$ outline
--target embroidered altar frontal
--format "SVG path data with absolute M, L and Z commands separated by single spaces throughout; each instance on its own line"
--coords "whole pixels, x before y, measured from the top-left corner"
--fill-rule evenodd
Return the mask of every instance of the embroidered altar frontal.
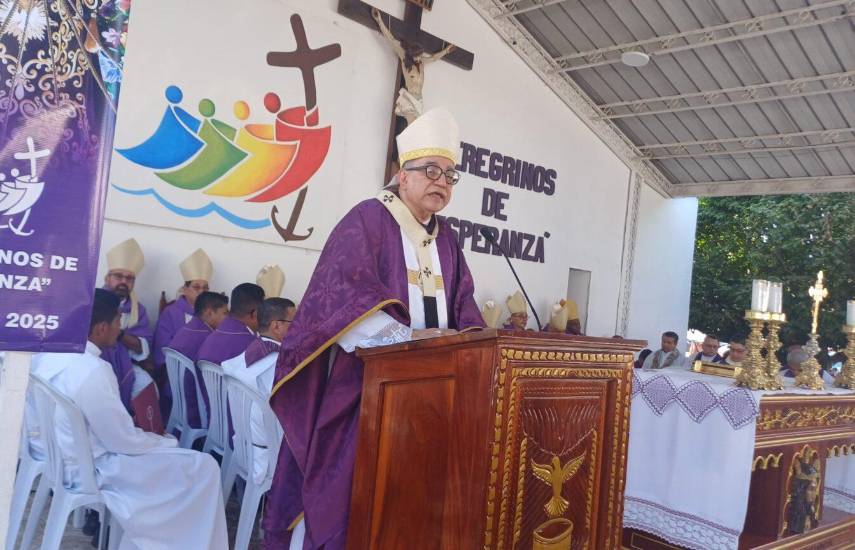
M 855 393 L 830 386 L 815 391 L 798 389 L 786 382 L 783 392 L 752 391 L 734 386 L 730 380 L 676 370 L 634 373 L 623 547 L 635 549 L 694 549 L 801 548 L 844 549 L 855 545 Z

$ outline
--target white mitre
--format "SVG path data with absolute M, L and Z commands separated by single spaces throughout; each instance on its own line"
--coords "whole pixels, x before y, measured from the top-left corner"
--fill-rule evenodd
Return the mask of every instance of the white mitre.
M 280 297 L 285 283 L 285 275 L 281 268 L 277 265 L 265 265 L 259 272 L 256 278 L 257 284 L 263 288 L 266 298 Z
M 143 268 L 145 261 L 143 253 L 141 248 L 135 239 L 130 238 L 114 247 L 108 251 L 106 256 L 109 271 L 116 270 L 122 270 L 131 272 L 137 275 Z
M 502 307 L 500 304 L 496 304 L 493 300 L 487 300 L 482 309 L 482 316 L 488 328 L 499 328 L 502 318 Z
M 108 251 L 106 256 L 108 267 L 108 271 L 119 270 L 128 271 L 136 275 L 141 271 L 145 263 L 144 255 L 141 248 L 135 239 L 130 238 L 114 247 Z M 125 326 L 130 327 L 136 325 L 139 319 L 139 302 L 135 291 L 131 291 L 129 297 L 131 305 Z
M 210 283 L 213 272 L 212 262 L 202 248 L 198 249 L 180 263 L 179 267 L 184 281 L 202 280 Z
M 447 109 L 441 107 L 430 110 L 420 116 L 410 124 L 396 137 L 400 166 L 410 160 L 430 156 L 439 156 L 447 158 L 457 164 L 460 145 L 458 125 L 454 117 Z

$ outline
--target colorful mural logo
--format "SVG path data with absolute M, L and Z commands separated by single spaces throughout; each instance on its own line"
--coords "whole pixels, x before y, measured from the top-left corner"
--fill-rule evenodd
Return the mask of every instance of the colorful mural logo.
M 257 229 L 273 225 L 285 241 L 303 240 L 311 236 L 312 228 L 302 235 L 294 232 L 305 199 L 308 182 L 323 164 L 330 147 L 331 126 L 320 126 L 314 69 L 341 56 L 340 44 L 334 44 L 315 49 L 309 47 L 301 18 L 295 14 L 290 19 L 298 47 L 293 52 L 269 52 L 266 59 L 270 66 L 299 68 L 302 74 L 306 101 L 304 106 L 283 107 L 280 97 L 271 91 L 264 96 L 263 103 L 272 123 L 250 122 L 251 112 L 249 104 L 241 99 L 233 104 L 233 113 L 241 127 L 233 126 L 216 117 L 216 105 L 209 99 L 202 99 L 198 105 L 198 117 L 182 107 L 183 92 L 177 85 L 169 85 L 165 92 L 167 105 L 158 127 L 149 138 L 135 146 L 117 149 L 118 153 L 132 162 L 152 170 L 161 181 L 175 188 L 198 193 L 210 200 L 205 206 L 189 209 L 170 202 L 155 188 L 135 190 L 113 184 L 114 188 L 125 193 L 142 196 L 151 195 L 162 205 L 181 217 L 202 217 L 214 213 L 233 224 L 246 229 Z M 272 206 L 269 219 L 249 219 L 236 215 L 216 199 L 238 199 L 252 203 L 271 203 L 298 190 L 300 191 L 286 228 L 279 225 L 277 205 Z

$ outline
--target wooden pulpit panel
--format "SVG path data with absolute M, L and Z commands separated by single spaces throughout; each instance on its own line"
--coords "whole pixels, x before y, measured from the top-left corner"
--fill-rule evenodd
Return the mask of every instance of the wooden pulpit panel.
M 489 427 L 489 406 L 483 407 L 474 392 L 489 395 L 491 369 L 482 367 L 492 362 L 492 349 L 474 345 L 464 345 L 412 355 L 405 363 L 392 356 L 367 361 L 361 407 L 360 430 L 353 489 L 358 504 L 352 504 L 349 537 L 349 548 L 409 548 L 416 549 L 457 548 L 462 533 L 483 531 L 476 517 L 464 511 L 467 503 L 482 501 L 485 478 L 471 484 L 471 477 L 487 469 L 485 448 L 473 450 L 473 445 L 486 440 Z
M 509 399 L 505 411 L 502 461 L 497 493 L 497 516 L 490 548 L 511 548 L 523 550 L 560 550 L 619 547 L 625 469 L 631 370 L 630 354 L 534 351 L 501 349 Z
M 618 543 L 625 469 L 632 354 L 642 342 L 491 330 L 359 352 L 366 362 L 348 538 L 349 549 L 458 549 L 462 548 L 556 550 L 614 548 Z

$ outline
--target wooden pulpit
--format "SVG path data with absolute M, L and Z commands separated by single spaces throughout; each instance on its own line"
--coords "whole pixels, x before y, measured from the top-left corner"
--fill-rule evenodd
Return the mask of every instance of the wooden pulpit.
M 348 537 L 348 549 L 530 549 L 534 550 L 611 549 L 620 547 L 633 354 L 647 343 L 644 341 L 490 330 L 360 351 L 365 367 Z

